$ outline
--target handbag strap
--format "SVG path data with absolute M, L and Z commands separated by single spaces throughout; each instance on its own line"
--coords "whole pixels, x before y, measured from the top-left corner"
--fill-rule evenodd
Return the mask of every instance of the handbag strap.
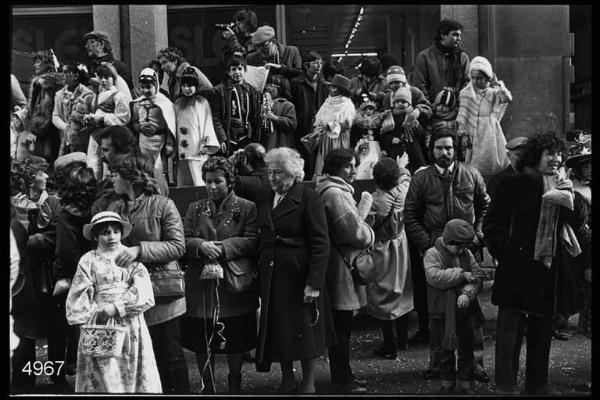
M 352 266 L 349 261 L 335 244 L 332 243 L 332 245 L 336 250 L 338 253 L 342 258 L 348 269 L 348 270 L 352 270 L 353 269 Z

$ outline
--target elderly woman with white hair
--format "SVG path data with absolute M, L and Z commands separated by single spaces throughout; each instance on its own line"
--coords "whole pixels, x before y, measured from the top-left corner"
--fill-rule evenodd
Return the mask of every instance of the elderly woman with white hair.
M 259 248 L 259 268 L 261 304 L 261 313 L 257 357 L 257 370 L 267 372 L 272 361 L 281 363 L 282 380 L 278 393 L 282 394 L 301 393 L 306 394 L 315 393 L 314 381 L 316 369 L 316 359 L 323 354 L 331 342 L 326 335 L 332 322 L 325 290 L 325 278 L 329 255 L 329 241 L 325 210 L 318 193 L 302 184 L 304 161 L 296 150 L 284 147 L 269 150 L 265 158 L 269 181 L 272 191 L 258 206 Z M 293 371 L 293 363 L 296 359 L 301 361 L 303 373 L 302 383 L 297 387 Z
M 486 58 L 478 56 L 473 58 L 469 66 L 469 74 L 471 81 L 460 93 L 458 114 L 456 119 L 458 135 L 461 139 L 461 147 L 465 162 L 475 167 L 486 179 L 506 168 L 510 163 L 505 151 L 506 141 L 500 123 L 508 105 L 512 100 L 512 95 L 502 81 L 498 81 L 490 63 Z

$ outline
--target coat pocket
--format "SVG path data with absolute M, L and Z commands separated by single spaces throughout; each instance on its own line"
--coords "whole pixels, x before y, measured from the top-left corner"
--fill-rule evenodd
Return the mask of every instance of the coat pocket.
M 225 267 L 226 283 L 226 287 L 228 291 L 233 293 L 258 291 L 257 271 L 255 266 L 252 262 L 250 258 L 244 257 L 227 261 Z

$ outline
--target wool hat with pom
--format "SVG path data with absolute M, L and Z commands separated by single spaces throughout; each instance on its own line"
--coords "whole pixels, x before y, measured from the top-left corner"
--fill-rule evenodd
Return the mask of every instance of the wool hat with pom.
M 407 79 L 404 71 L 402 67 L 395 65 L 391 65 L 388 69 L 386 73 L 386 81 L 388 84 L 392 82 L 399 81 L 406 84 L 407 83 Z
M 473 70 L 477 70 L 482 71 L 490 80 L 494 76 L 492 67 L 489 61 L 485 57 L 479 56 L 475 56 L 471 61 L 469 68 L 469 76 Z

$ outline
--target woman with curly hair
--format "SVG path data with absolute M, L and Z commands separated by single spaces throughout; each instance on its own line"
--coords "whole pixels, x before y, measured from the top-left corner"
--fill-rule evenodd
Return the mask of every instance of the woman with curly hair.
M 316 192 L 302 184 L 304 161 L 296 150 L 283 147 L 269 151 L 265 158 L 271 190 L 258 206 L 258 223 L 260 239 L 259 252 L 259 269 L 261 305 L 259 340 L 256 355 L 258 371 L 268 372 L 271 362 L 279 362 L 281 366 L 281 383 L 278 390 L 279 394 L 299 393 L 304 394 L 315 394 L 314 383 L 317 359 L 335 339 L 332 332 L 333 326 L 325 282 L 329 256 L 329 241 L 325 209 Z M 301 360 L 303 374 L 301 384 L 297 386 L 294 375 L 293 361 Z
M 254 257 L 258 243 L 256 219 L 257 212 L 254 203 L 237 196 L 233 189 L 235 177 L 232 163 L 225 158 L 212 156 L 203 164 L 202 175 L 209 197 L 190 204 L 184 218 L 184 227 L 188 265 L 186 272 L 186 288 L 187 314 L 182 320 L 182 335 L 184 346 L 196 352 L 199 368 L 202 375 L 206 393 L 214 393 L 214 353 L 227 354 L 229 370 L 229 394 L 239 394 L 241 390 L 241 372 L 244 352 L 256 347 L 256 311 L 258 307 L 257 273 Z M 207 275 L 208 266 L 217 264 L 224 270 L 223 279 L 215 279 Z
M 523 339 L 526 334 L 527 352 L 525 383 L 525 394 L 560 394 L 548 383 L 548 373 L 550 350 L 553 333 L 553 319 L 557 314 L 570 315 L 582 307 L 582 292 L 583 270 L 573 265 L 576 258 L 590 250 L 591 238 L 585 208 L 581 203 L 579 196 L 574 196 L 572 183 L 560 171 L 565 146 L 562 139 L 552 132 L 531 135 L 523 146 L 522 153 L 517 168 L 521 173 L 505 177 L 498 185 L 483 223 L 483 230 L 486 244 L 492 256 L 498 259 L 492 294 L 492 303 L 498 306 L 495 367 L 496 391 L 501 394 L 517 393 L 517 377 L 519 366 L 519 355 Z
M 133 226 L 131 233 L 122 243 L 129 247 L 117 255 L 114 261 L 120 266 L 124 266 L 133 261 L 141 261 L 150 273 L 152 281 L 160 277 L 154 273 L 160 271 L 181 271 L 177 260 L 183 256 L 185 252 L 183 225 L 178 211 L 173 201 L 167 197 L 159 194 L 156 183 L 153 177 L 154 167 L 148 158 L 140 154 L 116 156 L 109 165 L 115 191 L 121 198 L 109 204 L 108 211 L 114 211 Z M 156 305 L 143 313 L 149 329 L 164 394 L 174 394 L 189 393 L 190 387 L 188 372 L 182 346 L 179 319 L 186 311 L 186 301 L 183 296 L 174 298 L 157 291 L 157 286 L 153 283 Z

